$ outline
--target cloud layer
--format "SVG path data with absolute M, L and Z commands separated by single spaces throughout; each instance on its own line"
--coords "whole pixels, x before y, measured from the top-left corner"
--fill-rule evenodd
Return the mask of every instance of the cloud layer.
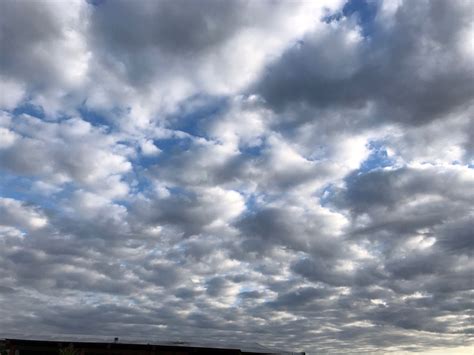
M 0 295 L 0 330 L 13 333 L 126 335 L 173 339 L 228 339 L 320 353 L 452 350 L 472 345 L 474 171 L 473 167 L 474 57 L 474 9 L 471 1 L 319 1 L 315 3 L 279 1 L 98 1 L 2 0 L 0 39 Z

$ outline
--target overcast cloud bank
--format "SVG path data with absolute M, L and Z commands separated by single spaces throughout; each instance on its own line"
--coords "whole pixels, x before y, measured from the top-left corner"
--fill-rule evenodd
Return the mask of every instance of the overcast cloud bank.
M 471 0 L 315 1 L 244 1 L 0 0 L 0 328 L 3 332 L 47 334 L 55 333 L 121 335 L 182 339 L 214 338 L 249 341 L 318 353 L 425 351 L 473 346 L 474 231 L 474 4 Z

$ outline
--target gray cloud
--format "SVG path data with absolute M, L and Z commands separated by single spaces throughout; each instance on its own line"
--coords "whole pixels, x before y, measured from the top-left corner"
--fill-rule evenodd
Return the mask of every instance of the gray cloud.
M 411 125 L 419 125 L 436 119 L 456 109 L 462 110 L 472 102 L 473 80 L 472 60 L 463 55 L 466 31 L 472 19 L 471 3 L 464 1 L 455 1 L 449 4 L 443 1 L 420 1 L 415 4 L 404 4 L 396 8 L 393 14 L 384 13 L 381 9 L 390 7 L 379 4 L 380 10 L 374 21 L 374 27 L 368 38 L 363 38 L 358 34 L 346 30 L 348 19 L 341 20 L 337 28 L 309 34 L 301 41 L 301 45 L 289 49 L 282 57 L 269 67 L 256 88 L 270 106 L 283 111 L 287 106 L 290 111 L 300 105 L 307 105 L 317 108 L 362 108 L 373 104 L 375 111 L 371 123 L 390 121 L 400 122 Z M 296 117 L 289 112 L 284 115 L 297 120 L 305 119 Z
M 472 344 L 473 288 L 473 246 L 472 91 L 471 4 L 467 1 L 377 2 L 373 24 L 358 23 L 357 16 L 338 16 L 345 2 L 232 1 L 228 2 L 122 1 L 78 2 L 2 1 L 0 80 L 0 304 L 0 328 L 19 334 L 60 333 L 111 335 L 163 340 L 256 342 L 315 353 L 427 352 L 436 348 L 449 354 Z

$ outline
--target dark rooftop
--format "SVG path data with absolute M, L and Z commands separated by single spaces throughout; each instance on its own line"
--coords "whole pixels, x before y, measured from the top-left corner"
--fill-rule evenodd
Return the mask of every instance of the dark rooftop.
M 75 349 L 74 354 L 81 355 L 98 355 L 102 354 L 115 355 L 126 355 L 165 354 L 169 355 L 206 354 L 272 354 L 276 355 L 295 354 L 303 354 L 305 353 L 290 352 L 269 348 L 256 343 L 250 344 L 237 344 L 226 342 L 201 342 L 171 341 L 167 342 L 159 341 L 146 341 L 129 338 L 96 337 L 76 336 L 44 336 L 25 339 L 11 338 L 4 338 L 0 343 L 9 355 L 58 355 L 61 349 L 69 348 Z

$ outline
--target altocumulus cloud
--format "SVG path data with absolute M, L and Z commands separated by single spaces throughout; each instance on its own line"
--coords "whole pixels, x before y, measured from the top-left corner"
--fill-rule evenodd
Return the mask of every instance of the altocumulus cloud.
M 473 288 L 474 123 L 474 4 L 471 0 L 425 1 L 326 0 L 322 1 L 110 1 L 0 0 L 0 126 L 0 331 L 19 334 L 66 333 L 141 336 L 188 340 L 202 337 L 251 341 L 315 353 L 442 351 L 452 353 L 472 345 Z

